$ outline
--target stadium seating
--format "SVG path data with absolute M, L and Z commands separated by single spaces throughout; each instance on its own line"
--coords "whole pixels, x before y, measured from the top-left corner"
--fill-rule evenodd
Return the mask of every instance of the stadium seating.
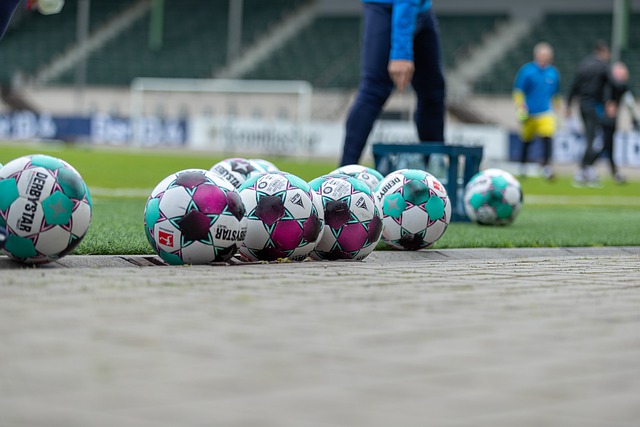
M 166 0 L 163 46 L 157 51 L 149 49 L 149 31 L 150 21 L 148 15 L 136 22 L 101 49 L 90 56 L 88 63 L 88 83 L 96 85 L 128 85 L 134 77 L 163 77 L 196 78 L 210 77 L 215 69 L 225 65 L 227 49 L 228 0 L 210 0 L 206 2 L 199 0 Z M 278 21 L 289 11 L 308 0 L 277 0 L 266 2 L 262 0 L 245 0 L 244 5 L 242 42 L 244 47 L 253 42 L 259 34 L 267 30 Z M 73 72 L 68 72 L 58 80 L 62 83 L 71 83 L 73 79 Z
M 355 81 L 357 85 L 359 56 L 360 16 L 328 16 L 317 18 L 308 26 L 265 61 L 243 77 L 250 79 L 306 80 L 317 86 L 328 87 L 337 87 L 352 86 Z
M 465 57 L 473 46 L 479 43 L 484 35 L 491 31 L 495 30 L 496 26 L 503 22 L 507 19 L 507 15 L 499 14 L 477 15 L 438 15 L 439 28 L 441 35 L 442 53 L 444 65 L 446 69 L 451 69 L 455 67 L 459 59 Z
M 250 79 L 286 79 L 310 81 L 315 87 L 332 88 L 354 88 L 358 85 L 359 67 L 361 22 L 360 16 L 319 16 L 299 34 L 268 59 L 243 77 Z M 491 30 L 502 20 L 506 19 L 506 15 L 480 15 L 466 16 L 438 16 L 442 38 L 442 50 L 445 67 L 452 67 L 460 55 L 466 54 L 471 47 L 481 39 L 482 35 Z
M 30 75 L 55 56 L 69 47 L 74 43 L 76 35 L 75 25 L 77 2 L 69 2 L 65 7 L 65 12 L 56 15 L 44 16 L 33 11 L 19 26 L 6 34 L 0 45 L 0 82 L 8 83 L 17 72 L 26 75 Z
M 61 14 L 44 16 L 36 12 L 30 13 L 18 26 L 7 33 L 0 45 L 0 63 L 4 66 L 0 68 L 0 81 L 8 83 L 16 71 L 28 76 L 71 47 L 76 41 L 77 1 L 67 1 Z M 112 18 L 125 7 L 131 4 L 131 0 L 91 0 L 89 31 L 94 31 Z
M 612 14 L 549 14 L 541 21 L 525 39 L 506 54 L 502 61 L 495 64 L 492 69 L 475 83 L 474 89 L 476 93 L 506 94 L 510 93 L 516 72 L 521 65 L 532 60 L 532 49 L 537 42 L 544 41 L 551 43 L 554 48 L 555 54 L 554 63 L 559 70 L 561 77 L 561 90 L 564 94 L 569 90 L 576 68 L 580 61 L 591 52 L 595 43 L 599 39 L 610 41 L 611 32 Z M 634 13 L 630 18 L 629 50 L 623 52 L 622 59 L 628 63 L 631 72 L 632 82 L 639 82 L 640 66 L 640 15 Z M 637 94 L 640 86 L 636 83 L 632 87 Z

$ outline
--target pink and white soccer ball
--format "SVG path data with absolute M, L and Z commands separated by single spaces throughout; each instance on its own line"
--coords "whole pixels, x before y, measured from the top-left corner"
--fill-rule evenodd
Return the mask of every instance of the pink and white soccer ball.
M 257 164 L 243 158 L 228 158 L 213 165 L 210 169 L 210 171 L 228 181 L 237 189 L 247 180 L 255 176 L 258 176 L 266 171 L 263 168 Z
M 80 243 L 88 231 L 92 216 L 92 202 L 88 188 L 79 173 L 68 163 L 60 159 L 44 155 L 29 155 L 10 161 L 0 169 L 0 225 L 6 228 L 7 234 L 3 252 L 14 260 L 29 264 L 42 264 L 57 260 L 72 252 Z
M 144 215 L 144 225 L 147 238 L 154 251 L 166 262 L 173 265 L 188 264 L 204 264 L 227 261 L 236 254 L 245 236 L 247 225 L 247 220 L 243 203 L 236 189 L 226 180 L 210 172 L 199 169 L 189 169 L 172 174 L 160 182 L 153 190 L 146 204 Z
M 404 169 L 390 173 L 379 184 L 376 190 L 377 201 L 382 205 L 384 226 L 382 234 L 382 240 L 393 248 L 407 250 L 417 250 L 431 246 L 443 235 L 447 228 L 451 218 L 451 204 L 445 188 L 434 176 L 425 171 L 413 169 Z
M 294 175 L 282 172 L 264 174 L 246 181 L 239 189 L 240 194 L 246 208 L 248 220 L 246 237 L 240 249 L 241 254 L 249 260 L 273 261 L 280 259 L 299 261 L 308 257 L 321 235 L 324 224 L 324 217 L 319 200 L 315 199 L 315 193 L 305 181 Z
M 323 233 L 311 255 L 314 259 L 325 260 L 349 259 L 360 260 L 365 258 L 377 247 L 382 231 L 382 217 L 372 191 L 364 182 L 350 176 L 342 174 L 330 174 L 311 180 L 310 185 L 316 192 L 321 199 L 324 212 L 325 224 Z

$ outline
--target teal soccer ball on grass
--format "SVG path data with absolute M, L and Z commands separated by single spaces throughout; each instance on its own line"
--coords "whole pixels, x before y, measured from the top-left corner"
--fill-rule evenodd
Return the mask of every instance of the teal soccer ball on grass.
M 0 226 L 6 228 L 6 239 L 2 251 L 12 259 L 29 264 L 44 264 L 59 259 L 72 252 L 87 234 L 92 216 L 92 203 L 88 188 L 79 173 L 69 164 L 62 160 L 44 155 L 30 155 L 13 160 L 0 168 Z
M 383 211 L 383 227 L 382 237 L 383 241 L 395 249 L 408 250 L 419 250 L 433 245 L 445 232 L 451 219 L 451 204 L 445 188 L 434 176 L 425 171 L 413 169 L 402 169 L 389 174 L 380 182 L 376 190 L 376 198 Z
M 509 225 L 515 220 L 523 204 L 523 194 L 519 181 L 510 173 L 500 169 L 492 168 L 480 172 L 473 177 L 465 187 L 464 200 L 465 211 L 470 220 L 481 225 Z
M 145 207 L 144 218 L 145 233 L 150 244 L 154 250 L 163 260 L 172 265 L 191 264 L 204 264 L 227 261 L 235 255 L 245 236 L 247 224 L 245 209 L 240 196 L 231 183 L 212 173 L 201 169 L 189 169 L 172 174 L 160 182 L 152 192 Z

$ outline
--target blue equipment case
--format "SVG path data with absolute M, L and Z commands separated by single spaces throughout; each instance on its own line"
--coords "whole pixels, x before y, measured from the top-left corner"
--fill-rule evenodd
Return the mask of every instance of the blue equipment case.
M 403 167 L 398 164 L 403 154 L 424 155 L 437 154 L 447 158 L 448 168 L 445 176 L 436 176 L 446 188 L 452 207 L 451 221 L 469 221 L 464 211 L 463 198 L 464 188 L 471 178 L 478 173 L 483 153 L 483 147 L 477 146 L 448 145 L 440 143 L 394 144 L 383 144 L 379 143 L 372 146 L 376 170 L 385 175 Z

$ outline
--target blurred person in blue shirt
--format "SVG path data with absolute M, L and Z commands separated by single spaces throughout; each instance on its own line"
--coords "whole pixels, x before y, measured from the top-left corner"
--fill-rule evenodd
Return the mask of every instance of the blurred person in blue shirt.
M 559 110 L 562 104 L 559 94 L 559 86 L 560 78 L 558 70 L 551 64 L 553 59 L 553 50 L 550 44 L 543 42 L 536 44 L 533 52 L 534 60 L 521 67 L 517 73 L 514 84 L 512 94 L 516 108 L 516 113 L 521 124 L 520 137 L 522 141 L 521 168 L 521 174 L 526 175 L 526 165 L 528 158 L 528 154 L 531 143 L 535 138 L 540 137 L 543 143 L 543 157 L 542 164 L 544 177 L 550 180 L 554 177 L 553 171 L 550 164 L 552 155 L 552 141 L 556 128 L 556 118 L 555 111 Z
M 402 92 L 411 84 L 417 95 L 417 104 L 414 119 L 420 141 L 442 143 L 444 139 L 444 116 L 445 82 L 442 69 L 440 39 L 437 21 L 433 13 L 430 0 L 362 0 L 364 13 L 363 23 L 360 82 L 355 101 L 351 107 L 346 123 L 346 133 L 340 165 L 354 164 L 358 163 L 373 125 L 394 88 Z

